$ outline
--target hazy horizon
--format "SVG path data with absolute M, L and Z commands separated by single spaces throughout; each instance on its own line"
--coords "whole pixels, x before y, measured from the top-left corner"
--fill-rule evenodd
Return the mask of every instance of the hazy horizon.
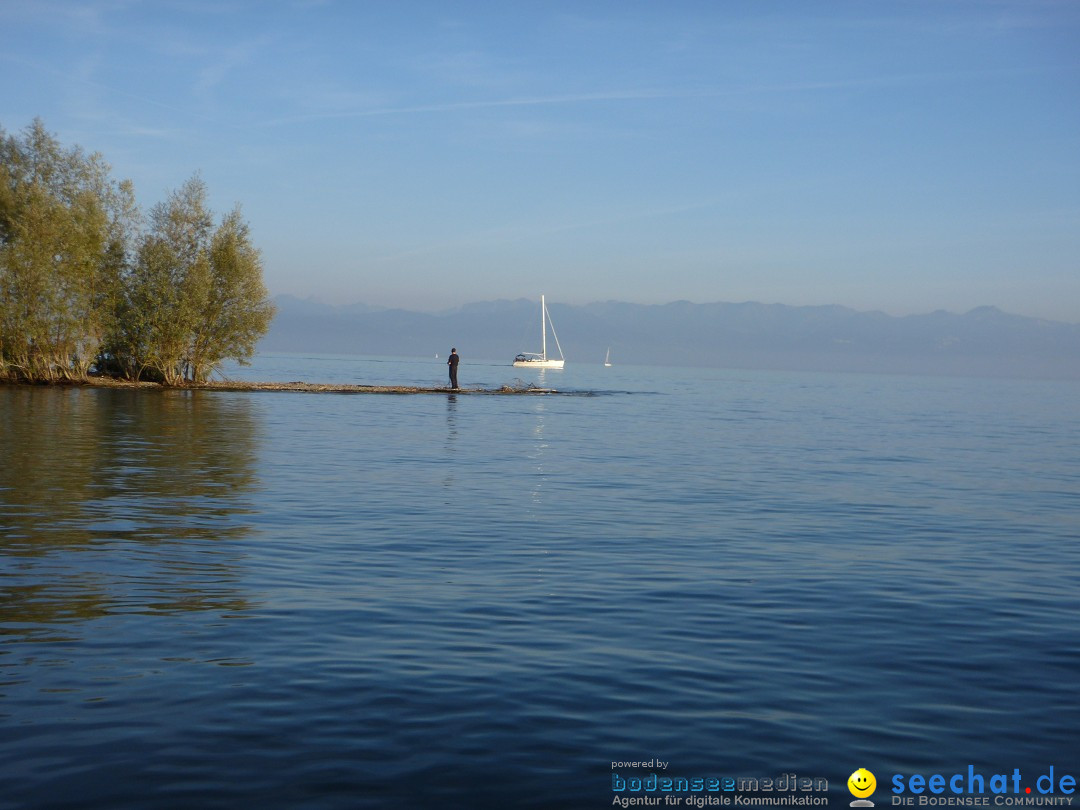
M 270 293 L 433 312 L 480 300 L 546 296 L 573 305 L 613 299 L 633 303 L 752 301 L 841 306 L 899 316 L 937 310 L 960 312 L 987 305 L 1030 317 L 1080 323 L 1080 5 L 1049 2 L 802 2 L 699 4 L 553 3 L 488 6 L 407 1 L 390 5 L 334 2 L 116 3 L 108 0 L 0 4 L 6 46 L 0 58 L 0 127 L 16 133 L 37 117 L 64 143 L 103 153 L 118 178 L 130 178 L 145 209 L 199 171 L 219 215 L 240 203 L 263 255 Z
M 586 307 L 613 303 L 660 307 L 682 303 L 705 306 L 722 304 L 741 305 L 756 305 L 797 308 L 802 307 L 839 307 L 863 314 L 882 314 L 895 318 L 932 314 L 942 312 L 952 315 L 962 315 L 986 309 L 997 310 L 1005 314 L 1069 324 L 1080 325 L 1080 319 L 1072 321 L 1028 315 L 991 303 L 979 304 L 963 310 L 952 310 L 942 307 L 929 307 L 899 314 L 882 309 L 862 309 L 837 303 L 803 304 L 793 304 L 782 301 L 748 300 L 723 300 L 697 301 L 681 298 L 652 302 L 638 302 L 615 298 L 588 300 L 577 305 L 548 297 L 547 302 L 549 306 L 559 306 Z M 375 304 L 362 299 L 342 301 L 329 301 L 316 295 L 298 295 L 291 293 L 271 293 L 274 299 L 285 297 L 302 302 L 337 308 L 368 307 L 375 309 L 394 309 L 428 315 L 436 315 L 454 312 L 469 306 L 522 300 L 539 302 L 539 296 L 524 295 L 513 298 L 490 298 L 467 301 L 451 306 L 438 308 L 400 307 Z
M 790 306 L 752 302 L 670 303 L 662 305 L 641 305 L 614 301 L 575 306 L 548 300 L 548 308 L 568 364 L 600 363 L 610 349 L 619 364 L 928 374 L 1080 379 L 1080 325 L 1016 315 L 994 307 L 979 307 L 961 314 L 941 310 L 902 317 L 835 306 Z M 307 352 L 372 356 L 432 357 L 456 346 L 464 358 L 508 362 L 519 351 L 539 351 L 540 314 L 537 301 L 526 299 L 487 301 L 436 312 L 342 304 L 336 306 L 279 295 L 279 312 L 258 348 L 260 352 Z

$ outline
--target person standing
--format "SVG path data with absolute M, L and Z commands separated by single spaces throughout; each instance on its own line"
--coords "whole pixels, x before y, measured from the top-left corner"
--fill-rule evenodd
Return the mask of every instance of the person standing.
M 450 385 L 451 389 L 458 389 L 457 371 L 460 358 L 456 351 L 456 348 L 452 348 L 448 361 Z

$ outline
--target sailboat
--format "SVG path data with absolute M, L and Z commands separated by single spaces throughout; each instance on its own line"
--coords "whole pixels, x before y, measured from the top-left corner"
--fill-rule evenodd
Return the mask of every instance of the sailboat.
M 541 353 L 520 353 L 514 358 L 513 366 L 518 367 L 545 368 L 564 368 L 563 354 L 546 308 L 544 296 L 541 294 Z M 546 332 L 549 325 L 551 326 L 551 331 L 560 355 L 559 359 L 549 359 L 546 350 Z
M 607 367 L 611 367 L 610 356 L 610 347 L 608 347 L 605 357 L 604 366 Z

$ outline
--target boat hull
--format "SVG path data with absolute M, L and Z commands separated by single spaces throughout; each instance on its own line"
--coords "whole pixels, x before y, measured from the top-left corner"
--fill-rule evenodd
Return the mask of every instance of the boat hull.
M 542 359 L 530 360 L 515 360 L 512 365 L 516 367 L 541 368 L 556 368 L 560 369 L 564 367 L 564 360 L 560 359 Z

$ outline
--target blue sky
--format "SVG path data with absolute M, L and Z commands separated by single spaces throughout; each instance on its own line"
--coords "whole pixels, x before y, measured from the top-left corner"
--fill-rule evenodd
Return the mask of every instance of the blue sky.
M 612 299 L 643 303 L 737 301 L 844 305 L 899 314 L 992 305 L 1023 314 L 1080 323 L 1080 3 L 1075 0 L 733 1 L 502 2 L 150 0 L 0 0 L 0 126 L 14 133 L 38 116 L 63 142 L 102 152 L 118 177 L 132 179 L 145 208 L 200 171 L 219 214 L 240 203 L 262 253 L 270 292 L 431 311 L 479 300 L 526 297 L 576 304 Z

